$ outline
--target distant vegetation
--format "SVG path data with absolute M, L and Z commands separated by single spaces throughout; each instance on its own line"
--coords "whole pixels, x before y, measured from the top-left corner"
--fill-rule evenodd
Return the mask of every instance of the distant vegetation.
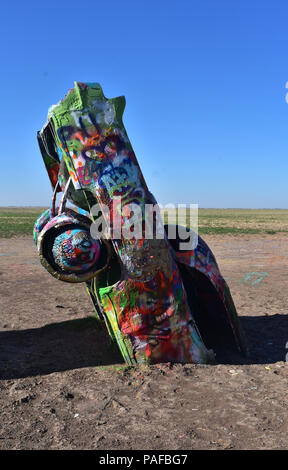
M 202 234 L 274 234 L 280 232 L 288 232 L 288 210 L 280 210 L 276 209 L 272 210 L 263 209 L 259 210 L 249 209 L 199 209 L 198 214 L 198 234 Z M 178 223 L 185 224 L 185 211 L 179 211 L 178 216 Z M 164 213 L 164 221 L 167 222 L 167 217 Z M 174 210 L 174 221 L 176 221 L 176 214 Z M 170 211 L 169 219 L 173 221 Z M 189 226 L 188 219 L 186 225 Z
M 274 234 L 280 232 L 288 232 L 288 210 L 267 210 L 229 209 L 199 209 L 198 217 L 199 229 L 199 234 Z M 14 236 L 27 235 L 32 236 L 33 228 L 35 221 L 38 217 L 46 208 L 40 207 L 22 208 L 0 208 L 0 237 L 8 238 Z M 178 221 L 181 225 L 185 223 L 185 213 L 181 210 L 178 215 Z M 169 222 L 176 222 L 176 213 L 169 212 Z M 163 214 L 164 220 L 167 223 L 167 215 Z
M 47 208 L 36 207 L 28 208 L 5 208 L 1 207 L 0 210 L 0 238 L 9 238 L 13 236 L 28 235 L 32 236 L 34 224 L 39 215 Z

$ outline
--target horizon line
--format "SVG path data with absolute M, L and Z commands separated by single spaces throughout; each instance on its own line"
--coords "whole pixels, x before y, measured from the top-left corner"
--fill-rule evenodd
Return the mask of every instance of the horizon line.
M 203 210 L 201 209 L 210 210 L 288 210 L 288 206 L 287 208 L 281 208 L 273 207 L 275 208 L 259 207 L 255 208 L 247 207 L 199 207 L 198 205 L 198 209 Z M 51 206 L 49 205 L 5 205 L 1 206 L 0 204 L 0 209 L 5 208 L 12 208 L 10 209 L 17 208 L 24 208 L 22 209 L 31 208 L 48 208 Z M 169 208 L 168 208 L 164 208 L 162 209 L 169 210 Z

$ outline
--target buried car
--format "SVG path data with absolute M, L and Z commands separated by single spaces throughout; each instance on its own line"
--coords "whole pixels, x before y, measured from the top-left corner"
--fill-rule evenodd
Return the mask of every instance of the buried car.
M 178 226 L 163 225 L 158 215 L 156 201 L 148 188 L 122 121 L 125 104 L 125 97 L 107 99 L 98 83 L 76 83 L 61 102 L 49 109 L 47 121 L 37 136 L 40 150 L 53 188 L 51 207 L 40 216 L 34 226 L 34 238 L 42 265 L 57 279 L 68 282 L 84 282 L 94 305 L 96 315 L 107 327 L 110 336 L 117 344 L 126 363 L 133 364 L 166 362 L 199 363 L 213 363 L 218 349 L 232 348 L 246 354 L 245 342 L 238 316 L 227 284 L 220 272 L 213 254 L 202 238 Z M 56 203 L 58 192 L 61 196 L 58 207 Z M 182 242 L 188 237 L 192 244 Z

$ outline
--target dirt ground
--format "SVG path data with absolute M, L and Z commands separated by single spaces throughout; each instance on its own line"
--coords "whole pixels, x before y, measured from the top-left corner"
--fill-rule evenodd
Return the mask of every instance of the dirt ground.
M 215 365 L 161 365 L 126 368 L 120 355 L 110 344 L 106 331 L 95 327 L 95 322 L 87 319 L 94 311 L 83 285 L 70 285 L 52 278 L 41 266 L 31 237 L 0 239 L 0 413 L 0 449 L 103 449 L 107 450 L 248 449 L 287 449 L 288 415 L 288 382 L 286 356 L 288 349 L 288 235 L 227 236 L 203 236 L 215 254 L 221 271 L 229 286 L 246 334 L 250 352 L 248 359 L 236 355 Z

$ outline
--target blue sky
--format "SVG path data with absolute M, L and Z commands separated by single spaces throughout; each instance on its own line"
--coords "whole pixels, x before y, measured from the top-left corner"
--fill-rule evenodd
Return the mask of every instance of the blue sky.
M 0 205 L 50 205 L 51 187 L 36 143 L 36 133 L 44 124 L 49 106 L 59 101 L 76 81 L 99 81 L 107 98 L 126 95 L 124 124 L 150 190 L 160 203 L 198 203 L 199 207 L 288 208 L 287 172 L 288 168 L 288 105 L 286 101 L 288 74 L 288 3 L 284 0 L 265 1 L 191 0 L 165 1 L 159 0 L 140 2 L 126 0 L 109 2 L 52 0 L 45 2 L 27 1 L 2 2 L 1 11 L 1 149 L 0 154 L 1 168 Z

